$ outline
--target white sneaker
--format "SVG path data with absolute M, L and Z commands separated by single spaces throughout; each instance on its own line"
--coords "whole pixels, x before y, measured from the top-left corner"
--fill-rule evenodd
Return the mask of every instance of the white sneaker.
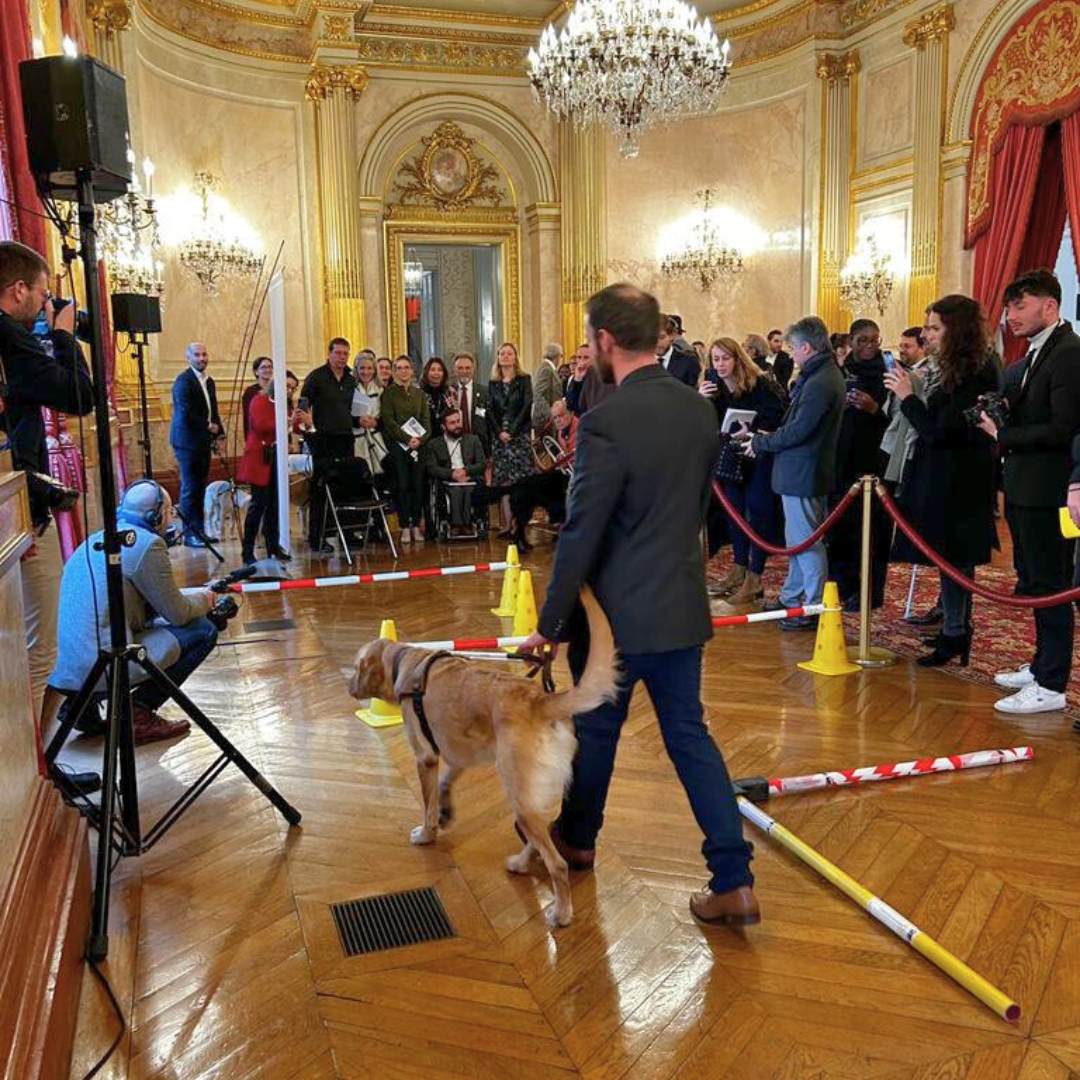
M 1001 699 L 995 702 L 994 710 L 1012 714 L 1032 714 L 1059 711 L 1066 707 L 1066 694 L 1045 689 L 1033 681 L 1012 695 Z
M 1034 684 L 1036 680 L 1030 671 L 1030 664 L 1024 664 L 1018 670 L 998 673 L 993 679 L 998 686 L 1008 689 L 1019 689 Z
M 415 526 L 412 529 L 412 533 L 413 541 L 417 543 L 423 543 L 425 539 L 421 527 Z

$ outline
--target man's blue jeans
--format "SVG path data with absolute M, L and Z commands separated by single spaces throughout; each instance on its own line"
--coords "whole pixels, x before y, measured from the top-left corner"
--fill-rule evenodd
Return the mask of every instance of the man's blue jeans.
M 558 826 L 562 838 L 573 847 L 592 849 L 603 822 L 603 811 L 613 770 L 618 740 L 635 684 L 643 680 L 656 712 L 665 746 L 689 799 L 692 811 L 705 837 L 702 850 L 711 875 L 710 887 L 720 893 L 754 882 L 749 869 L 752 848 L 743 840 L 741 822 L 727 768 L 704 723 L 700 699 L 701 647 L 665 652 L 621 656 L 623 674 L 615 701 L 574 718 L 579 747 L 574 763 L 572 784 L 564 799 Z
M 207 617 L 199 617 L 182 626 L 170 625 L 167 630 L 180 641 L 181 655 L 176 662 L 164 670 L 168 677 L 179 687 L 207 657 L 216 645 L 218 631 Z M 133 701 L 151 711 L 156 711 L 168 699 L 168 695 L 154 682 L 148 681 L 138 685 L 134 690 L 132 696 Z
M 804 552 L 789 557 L 787 575 L 780 591 L 779 600 L 786 608 L 820 603 L 828 571 L 828 559 L 824 540 L 819 540 Z M 781 495 L 785 521 L 785 538 L 787 547 L 793 546 L 805 540 L 824 520 L 826 511 L 825 497 L 803 497 L 791 495 Z

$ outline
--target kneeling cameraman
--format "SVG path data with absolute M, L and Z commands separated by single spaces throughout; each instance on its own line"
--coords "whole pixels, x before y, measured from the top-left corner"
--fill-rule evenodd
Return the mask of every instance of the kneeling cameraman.
M 220 598 L 209 589 L 196 596 L 184 596 L 174 581 L 164 534 L 172 518 L 172 503 L 168 493 L 153 480 L 138 480 L 127 489 L 117 510 L 118 528 L 130 527 L 135 541 L 122 549 L 121 565 L 125 589 L 125 612 L 130 640 L 144 646 L 150 660 L 180 686 L 213 650 L 219 632 L 208 616 Z M 48 684 L 68 693 L 77 692 L 110 638 L 103 533 L 92 534 L 66 561 L 60 585 L 59 658 Z M 169 721 L 155 712 L 167 699 L 166 692 L 148 680 L 140 667 L 130 666 L 132 681 L 139 683 L 132 692 L 134 742 L 138 745 L 184 735 L 190 727 L 188 719 Z M 83 717 L 77 726 L 86 733 L 97 733 L 94 718 Z

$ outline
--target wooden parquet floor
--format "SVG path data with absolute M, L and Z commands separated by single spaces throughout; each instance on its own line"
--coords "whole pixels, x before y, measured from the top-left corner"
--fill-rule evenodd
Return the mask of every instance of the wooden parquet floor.
M 698 832 L 663 747 L 649 703 L 639 692 L 625 728 L 594 873 L 572 875 L 575 922 L 552 934 L 542 915 L 552 896 L 546 876 L 511 877 L 502 862 L 517 846 L 505 797 L 492 771 L 468 773 L 459 784 L 455 821 L 431 848 L 410 847 L 408 830 L 419 821 L 418 778 L 400 727 L 373 731 L 354 717 L 344 678 L 354 650 L 392 616 L 403 640 L 496 632 L 497 575 L 473 575 L 251 597 L 220 651 L 190 680 L 192 695 L 303 813 L 302 827 L 291 831 L 252 786 L 228 769 L 150 854 L 121 864 L 114 879 L 109 974 L 131 1026 L 102 1076 L 116 1080 L 460 1080 L 697 1080 L 704 1077 L 755 1080 L 1064 1080 L 1080 1074 L 1080 746 L 1060 715 L 1011 722 L 992 713 L 993 690 L 908 664 L 833 680 L 797 670 L 813 639 L 763 626 L 720 631 L 707 649 L 704 693 L 710 724 L 734 775 L 777 775 L 1031 742 L 1037 757 L 1022 766 L 777 799 L 769 811 L 1017 999 L 1025 1010 L 1018 1026 L 1007 1025 L 769 840 L 751 832 L 763 922 L 743 934 L 696 925 L 686 895 L 705 880 Z M 328 914 L 331 903 L 424 884 L 436 886 L 457 933 L 455 938 L 346 960 Z M 214 755 L 206 737 L 195 734 L 138 751 L 143 815 L 152 819 Z M 102 991 L 86 977 L 72 1077 L 81 1077 L 116 1030 Z M 428 545 L 402 561 L 415 566 L 501 556 L 501 550 Z M 542 546 L 528 559 L 542 595 L 552 550 Z M 190 581 L 206 580 L 206 555 L 178 553 Z M 292 618 L 296 629 L 245 633 L 243 622 Z M 89 764 L 95 746 L 79 744 L 71 755 Z

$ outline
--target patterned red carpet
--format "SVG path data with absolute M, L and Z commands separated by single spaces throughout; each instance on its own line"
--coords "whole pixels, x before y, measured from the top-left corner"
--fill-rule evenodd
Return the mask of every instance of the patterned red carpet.
M 1034 623 L 1032 612 L 992 603 L 976 597 L 973 605 L 974 640 L 968 669 L 961 669 L 956 659 L 940 670 L 979 682 L 992 684 L 994 673 L 1030 662 L 1034 647 Z M 921 639 L 929 630 L 911 626 L 903 621 L 912 568 L 907 564 L 892 564 L 887 581 L 885 606 L 873 614 L 873 642 L 910 659 L 929 651 Z M 932 606 L 938 594 L 939 582 L 937 571 L 928 567 L 918 567 L 913 605 L 914 613 L 922 614 Z M 1001 592 L 1012 591 L 1016 577 L 1009 567 L 992 565 L 978 568 L 976 576 L 980 583 Z M 786 569 L 786 559 L 775 557 L 769 559 L 764 577 L 767 598 L 777 597 Z M 731 565 L 731 551 L 727 546 L 710 562 L 709 581 L 718 581 L 726 575 Z M 1068 694 L 1070 715 L 1080 716 L 1080 665 L 1074 664 Z M 844 615 L 847 642 L 855 643 L 858 633 L 858 616 Z

